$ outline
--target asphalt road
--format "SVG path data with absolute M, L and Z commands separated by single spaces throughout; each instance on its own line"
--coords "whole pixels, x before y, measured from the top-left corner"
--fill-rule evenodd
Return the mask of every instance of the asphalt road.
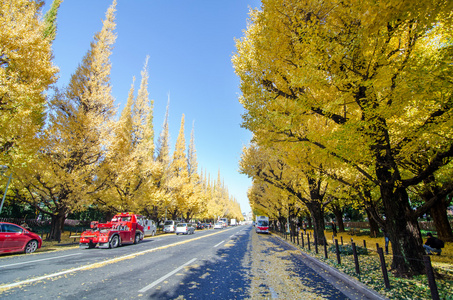
M 149 238 L 136 245 L 130 245 L 112 249 L 85 249 L 73 248 L 61 251 L 36 253 L 31 255 L 9 255 L 0 257 L 0 299 L 181 299 L 262 299 L 279 298 L 302 299 L 367 299 L 353 288 L 345 292 L 344 283 L 340 283 L 343 287 L 335 287 L 335 280 L 330 280 L 319 275 L 320 271 L 304 263 L 304 259 L 278 238 L 271 235 L 257 235 L 251 226 L 239 226 L 225 229 L 197 231 L 192 235 L 178 235 L 170 234 Z

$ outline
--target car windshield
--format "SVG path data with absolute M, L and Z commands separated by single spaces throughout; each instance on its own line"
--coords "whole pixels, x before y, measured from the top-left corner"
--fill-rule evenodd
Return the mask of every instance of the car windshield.
M 269 225 L 268 221 L 260 220 L 257 222 L 257 226 L 268 226 Z
M 185 223 L 181 223 L 176 226 L 178 227 L 185 227 L 188 225 Z
M 173 221 L 165 221 L 164 225 L 173 225 Z

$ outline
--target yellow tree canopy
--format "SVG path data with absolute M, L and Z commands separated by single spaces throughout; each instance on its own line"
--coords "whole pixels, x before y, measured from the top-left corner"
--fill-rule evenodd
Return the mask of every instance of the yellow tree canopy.
M 452 95 L 451 65 L 452 17 L 452 2 L 444 0 L 420 1 L 334 1 L 298 1 L 264 0 L 261 11 L 252 11 L 250 23 L 244 37 L 237 41 L 237 53 L 233 59 L 236 72 L 241 79 L 242 103 L 247 111 L 244 117 L 244 126 L 263 138 L 270 132 L 279 134 L 293 140 L 314 145 L 320 149 L 319 156 L 335 160 L 353 168 L 379 187 L 389 225 L 394 255 L 393 266 L 401 276 L 423 272 L 421 238 L 416 222 L 415 213 L 411 210 L 406 188 L 418 184 L 450 161 L 453 156 Z M 407 162 L 417 162 L 419 166 L 416 172 L 407 169 Z
M 55 82 L 58 69 L 51 63 L 52 54 L 51 47 L 51 39 L 45 38 L 45 24 L 40 17 L 41 1 L 19 0 L 15 1 L 0 1 L 0 95 L 0 164 L 9 166 L 20 165 L 28 160 L 37 147 L 36 134 L 44 124 L 44 112 L 46 101 L 45 92 L 51 84 Z
M 104 183 L 95 180 L 100 162 L 104 157 L 106 147 L 109 143 L 109 132 L 115 112 L 109 80 L 111 67 L 109 59 L 115 38 L 115 1 L 106 11 L 106 19 L 100 32 L 96 34 L 90 49 L 85 56 L 82 63 L 71 78 L 65 93 L 56 93 L 50 104 L 49 123 L 40 137 L 41 141 L 41 146 L 34 161 L 29 164 L 28 168 L 18 172 L 17 177 L 22 189 L 18 188 L 17 196 L 35 204 L 44 213 L 52 216 L 52 230 L 49 238 L 59 240 L 63 221 L 68 213 L 85 208 L 92 200 L 92 196 Z M 26 197 L 23 192 L 28 192 Z

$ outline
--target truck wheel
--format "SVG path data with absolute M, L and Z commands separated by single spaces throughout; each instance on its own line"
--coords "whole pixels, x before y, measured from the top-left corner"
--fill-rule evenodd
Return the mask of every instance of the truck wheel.
M 140 241 L 140 234 L 136 234 L 135 237 L 134 244 L 138 244 Z
M 119 246 L 119 237 L 118 235 L 114 235 L 111 239 L 109 244 L 109 248 L 115 248 Z

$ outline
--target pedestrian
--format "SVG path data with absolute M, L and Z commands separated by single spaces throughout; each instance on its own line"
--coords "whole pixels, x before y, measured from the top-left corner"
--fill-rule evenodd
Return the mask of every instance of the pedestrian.
M 337 235 L 337 231 L 335 222 L 332 220 L 331 223 L 333 234 L 333 236 L 336 236 Z
M 431 233 L 427 233 L 427 240 L 423 246 L 426 251 L 428 255 L 432 255 L 432 252 L 437 253 L 437 255 L 440 255 L 444 246 L 444 242 L 441 240 L 437 238 L 433 237 Z
M 307 225 L 306 224 L 304 220 L 303 225 L 304 234 L 306 234 Z
M 389 250 L 388 245 L 389 247 L 389 235 L 387 231 L 385 230 L 384 230 L 385 246 L 385 254 L 389 255 L 387 254 L 389 254 Z

